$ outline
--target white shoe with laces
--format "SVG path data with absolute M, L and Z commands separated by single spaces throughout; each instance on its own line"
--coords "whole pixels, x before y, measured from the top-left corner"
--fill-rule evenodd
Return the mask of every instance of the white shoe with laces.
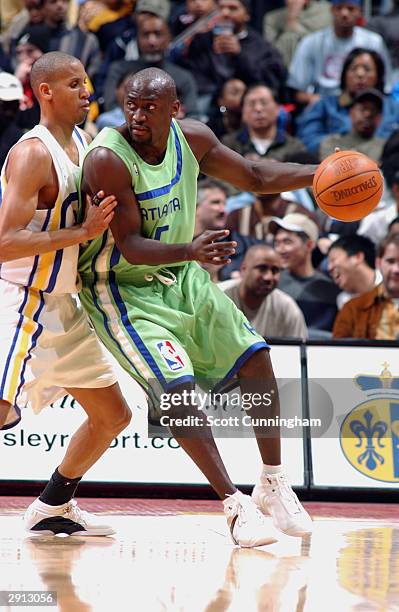
M 38 497 L 28 508 L 24 516 L 25 528 L 30 534 L 45 535 L 55 535 L 60 533 L 75 536 L 81 535 L 90 536 L 100 536 L 111 535 L 115 533 L 114 529 L 102 521 L 100 517 L 91 514 L 80 509 L 76 501 L 72 500 L 64 504 L 57 506 L 53 506 L 43 503 Z
M 271 544 L 277 541 L 270 527 L 262 514 L 249 496 L 238 491 L 223 501 L 224 511 L 234 544 L 247 548 Z
M 252 499 L 264 515 L 271 515 L 275 527 L 287 535 L 300 537 L 312 532 L 313 527 L 311 518 L 299 501 L 297 496 L 292 489 L 284 473 L 262 476 L 260 483 L 256 485 L 252 493 Z

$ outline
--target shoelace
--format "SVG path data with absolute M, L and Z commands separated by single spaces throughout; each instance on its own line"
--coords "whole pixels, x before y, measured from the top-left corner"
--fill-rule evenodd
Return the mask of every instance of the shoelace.
M 282 498 L 285 499 L 296 513 L 301 512 L 301 508 L 295 494 L 290 486 L 284 476 L 278 476 L 274 479 L 268 478 L 268 483 L 273 487 L 272 492 L 273 494 L 277 488 Z
M 248 521 L 248 513 L 252 513 L 263 520 L 263 517 L 260 511 L 252 505 L 251 500 L 245 500 L 235 498 L 231 495 L 226 494 L 226 497 L 232 498 L 228 506 L 232 516 L 237 515 L 237 521 L 240 526 Z
M 81 510 L 77 504 L 76 500 L 71 500 L 67 505 L 63 513 L 64 514 L 70 514 L 73 516 L 73 520 L 78 523 L 83 522 L 81 521 L 86 522 L 86 512 Z

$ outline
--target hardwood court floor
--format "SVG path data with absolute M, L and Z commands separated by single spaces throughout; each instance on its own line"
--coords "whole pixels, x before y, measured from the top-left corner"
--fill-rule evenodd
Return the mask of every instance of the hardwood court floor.
M 80 500 L 81 507 L 106 513 L 118 531 L 116 536 L 104 538 L 62 537 L 27 537 L 23 531 L 19 509 L 26 506 L 31 499 L 2 497 L 0 501 L 0 590 L 19 591 L 57 591 L 58 605 L 54 607 L 37 606 L 31 609 L 68 612 L 131 612 L 347 612 L 399 612 L 399 516 L 396 506 L 383 505 L 305 504 L 315 518 L 313 536 L 300 539 L 282 535 L 276 544 L 256 549 L 235 549 L 230 542 L 219 503 L 210 501 L 200 502 L 173 500 Z M 29 610 L 20 606 L 0 610 Z

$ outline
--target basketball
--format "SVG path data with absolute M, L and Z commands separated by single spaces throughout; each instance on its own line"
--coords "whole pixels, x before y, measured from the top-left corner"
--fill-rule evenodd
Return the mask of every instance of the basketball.
M 365 155 L 354 151 L 339 151 L 327 157 L 318 167 L 313 180 L 313 191 L 317 204 L 326 214 L 338 220 L 350 222 L 360 220 L 374 210 L 381 198 L 383 190 L 383 179 L 380 171 L 376 163 Z

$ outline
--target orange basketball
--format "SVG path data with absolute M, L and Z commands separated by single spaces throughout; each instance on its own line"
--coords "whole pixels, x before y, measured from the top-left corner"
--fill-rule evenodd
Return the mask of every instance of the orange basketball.
M 355 151 L 339 151 L 327 157 L 319 166 L 315 174 L 313 182 L 313 190 L 316 201 L 320 208 L 331 217 L 343 221 L 355 221 L 361 219 L 374 210 L 381 198 L 383 190 L 383 179 L 377 164 L 372 160 L 363 154 Z

